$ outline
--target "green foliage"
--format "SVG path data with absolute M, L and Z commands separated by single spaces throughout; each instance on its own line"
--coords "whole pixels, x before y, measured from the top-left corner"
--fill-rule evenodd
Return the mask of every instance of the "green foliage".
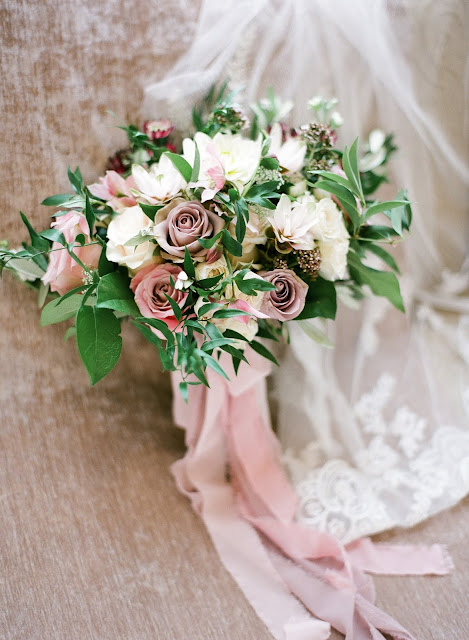
M 379 271 L 362 264 L 358 256 L 351 250 L 348 255 L 348 264 L 351 277 L 361 286 L 367 285 L 375 295 L 385 297 L 398 309 L 403 312 L 405 311 L 398 281 L 394 273 L 390 272 Z
M 61 298 L 57 298 L 48 303 L 43 309 L 41 315 L 40 323 L 42 327 L 53 324 L 59 323 L 75 316 L 78 310 L 82 306 L 83 300 L 83 295 L 75 294 L 63 299 Z
M 129 287 L 130 282 L 128 275 L 120 271 L 115 271 L 100 278 L 97 290 L 97 299 L 96 306 L 99 308 L 105 308 L 136 317 L 140 316 L 140 312 L 135 302 L 133 293 Z
M 83 305 L 79 309 L 76 316 L 76 339 L 79 353 L 90 377 L 93 386 L 112 370 L 119 359 L 122 350 L 121 325 L 111 309 L 101 308 Z
M 301 320 L 318 317 L 326 318 L 334 320 L 336 315 L 337 308 L 336 291 L 334 283 L 319 277 L 314 282 L 310 283 L 309 289 L 306 298 L 305 306 L 303 310 L 296 319 Z

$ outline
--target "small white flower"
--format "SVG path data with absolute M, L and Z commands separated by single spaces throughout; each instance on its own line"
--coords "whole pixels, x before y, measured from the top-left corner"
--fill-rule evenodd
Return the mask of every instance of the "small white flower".
M 343 125 L 344 121 L 344 120 L 342 116 L 338 111 L 334 111 L 330 116 L 329 125 L 334 129 L 338 128 Z
M 193 282 L 193 280 L 189 278 L 189 277 L 186 272 L 182 271 L 178 274 L 175 284 L 175 289 L 178 290 L 184 290 L 189 288 Z
M 306 142 L 300 137 L 290 137 L 282 144 L 282 126 L 278 123 L 274 123 L 270 133 L 271 142 L 269 150 L 269 154 L 276 156 L 281 166 L 289 172 L 298 172 L 303 168 L 306 151 Z

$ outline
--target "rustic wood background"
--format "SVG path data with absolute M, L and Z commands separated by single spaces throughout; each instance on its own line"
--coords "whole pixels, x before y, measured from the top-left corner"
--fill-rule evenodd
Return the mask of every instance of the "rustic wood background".
M 0 637 L 9 640 L 268 640 L 269 634 L 218 559 L 202 523 L 176 489 L 168 467 L 185 452 L 181 433 L 171 424 L 169 379 L 161 373 L 155 351 L 126 326 L 123 356 L 116 370 L 95 388 L 91 388 L 72 341 L 63 344 L 63 326 L 40 329 L 35 295 L 6 273 L 0 288 Z M 151 79 L 160 78 L 190 42 L 199 3 L 180 0 L 101 1 L 81 0 L 5 0 L 0 7 L 1 50 L 0 235 L 18 244 L 25 235 L 17 213 L 22 208 L 37 227 L 45 228 L 48 211 L 37 204 L 46 196 L 67 190 L 66 167 L 80 164 L 86 181 L 93 181 L 103 170 L 107 156 L 126 141 L 105 111 L 110 108 L 124 120 L 138 121 L 143 86 Z M 466 532 L 469 527 L 469 505 L 468 501 L 412 530 L 388 533 L 379 538 L 397 542 L 446 542 L 457 566 L 452 576 L 433 578 L 376 578 L 379 604 L 422 640 L 463 640 L 469 637 L 469 555 Z

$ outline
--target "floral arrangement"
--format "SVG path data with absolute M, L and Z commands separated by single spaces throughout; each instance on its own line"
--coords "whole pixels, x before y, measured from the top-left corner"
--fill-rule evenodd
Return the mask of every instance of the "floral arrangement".
M 245 346 L 276 362 L 266 342 L 286 339 L 286 321 L 298 321 L 314 340 L 329 344 L 311 318 L 335 319 L 338 296 L 349 301 L 371 293 L 388 298 L 392 304 L 403 311 L 395 259 L 382 245 L 394 243 L 411 225 L 411 205 L 403 191 L 393 201 L 379 202 L 372 195 L 386 178 L 383 169 L 395 148 L 391 137 L 374 130 L 367 144 L 359 150 L 357 141 L 342 151 L 335 147 L 342 119 L 335 109 L 336 101 L 317 97 L 310 100 L 311 122 L 293 130 L 283 123 L 292 103 L 281 102 L 272 92 L 252 108 L 251 124 L 224 84 L 217 93 L 214 88 L 193 114 L 195 134 L 179 142 L 169 120 L 147 121 L 141 130 L 134 126 L 125 127 L 130 146 L 110 159 L 109 170 L 96 183 L 85 186 L 79 169 L 67 171 L 73 193 L 50 196 L 41 204 L 56 208 L 50 228 L 38 233 L 22 213 L 31 240 L 19 250 L 9 249 L 5 241 L 0 247 L 0 270 L 9 269 L 39 291 L 42 326 L 74 319 L 65 336 L 75 336 L 79 353 L 94 385 L 116 365 L 122 349 L 121 322 L 127 316 L 158 351 L 165 369 L 182 372 L 181 392 L 186 398 L 189 384 L 207 384 L 207 366 L 227 378 L 219 357 L 224 352 L 231 357 L 235 371 L 246 358 Z M 385 271 L 369 266 L 369 256 L 386 264 Z

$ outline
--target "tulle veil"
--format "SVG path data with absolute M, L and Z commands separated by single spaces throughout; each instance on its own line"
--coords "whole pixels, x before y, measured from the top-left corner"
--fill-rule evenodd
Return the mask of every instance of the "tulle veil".
M 307 120 L 306 102 L 314 94 L 337 96 L 346 122 L 340 132 L 340 143 L 349 144 L 357 133 L 363 141 L 374 127 L 394 132 L 400 150 L 392 164 L 390 190 L 405 185 L 414 204 L 414 227 L 402 250 L 403 288 L 408 313 L 402 316 L 381 299 L 366 299 L 358 311 L 341 306 L 336 324 L 326 328 L 335 344 L 334 351 L 318 346 L 292 322 L 291 341 L 273 378 L 273 400 L 277 406 L 278 430 L 286 464 L 300 499 L 297 518 L 340 537 L 344 542 L 394 526 L 409 526 L 459 501 L 469 490 L 469 88 L 469 7 L 464 0 L 241 0 L 203 0 L 192 45 L 167 77 L 146 87 L 145 113 L 154 117 L 170 114 L 180 127 L 189 128 L 191 104 L 205 93 L 211 85 L 229 75 L 232 87 L 244 87 L 239 99 L 248 104 L 263 96 L 270 85 L 279 95 L 296 101 L 289 120 L 297 124 Z

